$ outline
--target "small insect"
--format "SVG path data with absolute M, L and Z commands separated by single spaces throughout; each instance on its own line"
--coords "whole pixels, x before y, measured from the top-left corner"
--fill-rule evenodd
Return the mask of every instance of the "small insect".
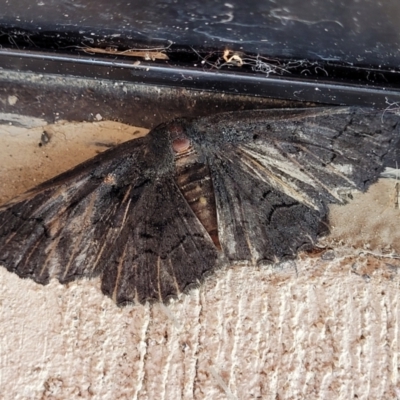
M 38 146 L 41 147 L 48 144 L 50 142 L 51 138 L 50 134 L 46 131 L 43 131 L 41 135 L 41 138 L 39 143 Z
M 329 203 L 342 203 L 350 199 L 340 194 L 349 190 L 366 190 L 378 177 L 383 168 L 382 161 L 399 140 L 398 115 L 388 113 L 383 120 L 379 111 L 356 108 L 310 108 L 306 109 L 279 109 L 233 112 L 193 119 L 180 118 L 154 128 L 147 136 L 118 145 L 18 197 L 0 208 L 0 264 L 21 277 L 45 284 L 55 277 L 63 284 L 78 278 L 101 276 L 102 291 L 120 305 L 133 302 L 164 301 L 196 286 L 218 267 L 239 263 L 248 265 L 267 264 L 294 258 L 299 251 L 311 249 L 319 237 L 329 231 L 327 216 Z

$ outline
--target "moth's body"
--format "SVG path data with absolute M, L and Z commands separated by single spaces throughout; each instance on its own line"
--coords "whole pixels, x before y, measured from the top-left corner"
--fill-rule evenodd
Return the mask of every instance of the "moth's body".
M 193 146 L 189 138 L 187 137 L 183 127 L 179 124 L 173 124 L 169 128 L 171 144 L 175 156 L 174 160 L 175 164 L 175 180 L 182 194 L 194 213 L 209 235 L 218 250 L 222 250 L 218 236 L 218 229 L 217 214 L 214 191 L 209 168 L 207 161 Z
M 77 278 L 102 275 L 102 291 L 120 304 L 132 302 L 163 301 L 195 286 L 221 263 L 270 263 L 295 257 L 298 251 L 311 248 L 320 235 L 326 232 L 327 204 L 340 201 L 339 190 L 364 190 L 377 178 L 382 169 L 382 159 L 399 139 L 398 116 L 364 109 L 329 108 L 325 109 L 264 110 L 222 114 L 207 118 L 181 119 L 156 127 L 145 137 L 122 144 L 31 190 L 0 209 L 0 264 L 22 277 L 29 277 L 40 283 L 47 283 L 52 276 L 65 283 Z

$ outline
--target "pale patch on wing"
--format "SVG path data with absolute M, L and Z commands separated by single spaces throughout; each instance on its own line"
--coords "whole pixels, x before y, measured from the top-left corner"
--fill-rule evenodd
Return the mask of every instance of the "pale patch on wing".
M 388 167 L 387 166 L 381 174 L 381 177 L 385 178 L 389 178 L 399 180 L 400 178 L 400 169 L 396 168 Z
M 242 150 L 258 160 L 267 168 L 271 166 L 276 168 L 290 176 L 295 179 L 303 182 L 310 185 L 314 185 L 315 182 L 311 179 L 309 175 L 301 171 L 291 160 L 286 157 L 273 146 L 264 146 L 260 147 L 253 144 L 248 144 L 239 146 Z M 263 149 L 263 153 L 259 152 Z
M 180 295 L 181 293 L 181 292 L 178 281 L 177 280 L 175 273 L 173 273 L 172 276 L 172 280 L 177 294 Z M 172 260 L 168 258 L 167 261 L 171 270 L 174 271 L 174 267 L 171 261 Z
M 40 207 L 35 211 L 36 215 L 40 212 L 45 212 L 47 207 L 52 206 L 56 202 L 65 203 L 63 202 L 68 202 L 70 198 L 74 193 L 88 182 L 91 176 L 86 176 L 74 182 L 74 186 L 70 186 L 66 184 L 59 184 L 59 186 L 52 196 L 52 201 L 48 201 L 43 203 L 42 207 Z M 6 210 L 8 208 L 13 205 L 27 200 L 31 200 L 35 196 L 50 189 L 50 187 L 38 187 L 26 192 L 14 198 L 10 201 L 0 207 L 0 211 Z M 51 189 L 54 190 L 54 186 Z
M 224 243 L 228 251 L 228 254 L 234 254 L 236 250 L 236 243 L 234 235 L 232 231 L 228 229 L 226 229 L 226 226 L 224 222 L 225 220 L 223 216 L 221 216 L 221 212 L 219 207 L 217 207 L 217 215 L 218 227 L 219 235 L 221 238 L 225 238 Z
M 72 253 L 65 268 L 63 275 L 63 279 L 67 276 L 71 265 L 75 262 L 78 255 L 79 245 L 81 244 L 81 240 L 85 233 L 85 229 L 88 225 L 91 217 L 93 213 L 93 210 L 96 198 L 95 193 L 91 192 L 90 197 L 88 204 L 82 217 L 79 218 L 78 221 L 76 219 L 72 220 L 68 227 L 73 229 L 69 233 L 76 236 L 73 246 Z M 84 257 L 86 258 L 86 253 Z
M 160 278 L 161 272 L 160 274 L 161 264 L 161 258 L 159 255 L 157 258 L 156 268 L 157 266 L 157 287 L 158 295 L 161 302 L 162 300 L 162 296 L 161 283 Z
M 56 251 L 60 238 L 60 236 L 54 240 L 50 241 L 48 245 L 45 250 L 46 257 L 40 270 L 39 276 L 41 276 L 48 270 L 50 278 L 54 278 L 54 277 L 58 276 L 60 269 L 60 259 Z
M 85 263 L 86 263 L 87 259 L 87 254 L 89 253 L 90 247 L 95 245 L 93 242 L 93 245 L 90 241 L 86 241 L 88 242 L 85 242 L 85 246 L 82 248 L 80 248 L 80 250 L 78 254 L 76 255 L 75 260 L 75 264 L 79 266 L 80 266 Z M 93 235 L 91 234 L 90 234 L 89 237 Z
M 315 209 L 319 208 L 313 196 L 308 194 L 298 183 L 301 183 L 313 188 L 314 190 L 327 192 L 338 201 L 343 202 L 338 193 L 338 187 L 331 187 L 318 178 L 314 171 L 335 175 L 346 181 L 351 186 L 355 186 L 353 182 L 347 177 L 352 174 L 353 168 L 351 164 L 325 164 L 316 155 L 299 145 L 299 149 L 305 151 L 310 157 L 306 160 L 300 160 L 288 153 L 279 150 L 278 146 L 269 145 L 265 145 L 258 143 L 247 143 L 237 147 L 241 153 L 243 164 L 247 166 L 251 173 L 259 178 L 267 181 L 275 188 L 283 192 L 292 198 Z
M 330 165 L 339 171 L 343 174 L 346 175 L 350 175 L 352 174 L 354 169 L 352 164 L 332 164 Z
M 239 147 L 243 155 L 242 160 L 243 164 L 246 165 L 251 173 L 258 178 L 268 182 L 276 189 L 285 193 L 285 194 L 298 201 L 309 206 L 314 209 L 318 209 L 318 207 L 315 203 L 313 198 L 306 193 L 295 183 L 295 179 L 302 182 L 315 187 L 316 183 L 310 179 L 310 177 L 304 173 L 302 173 L 299 169 L 290 159 L 286 159 L 277 152 L 272 151 L 271 154 L 281 156 L 269 158 L 267 154 L 263 154 L 254 150 L 248 145 L 243 145 Z M 283 175 L 278 175 L 275 170 L 279 170 L 294 178 L 294 179 L 288 179 Z M 268 151 L 270 151 L 272 147 L 268 147 Z
M 314 135 L 321 137 L 329 138 L 333 137 L 337 135 L 337 129 L 334 129 L 327 126 L 324 126 L 318 123 L 309 122 L 305 122 L 302 129 L 296 128 L 292 130 L 296 132 L 297 138 L 306 143 L 311 143 L 310 140 Z
M 325 170 L 325 173 L 328 169 L 333 175 L 336 175 L 344 180 L 351 186 L 356 187 L 353 181 L 346 176 L 345 172 L 350 170 L 349 168 L 345 168 L 341 167 L 337 168 L 337 166 L 342 166 L 342 164 L 335 164 L 333 163 L 325 164 L 322 159 L 308 149 L 302 145 L 297 145 L 301 150 L 310 155 L 311 159 L 310 161 L 314 159 L 314 162 L 308 162 L 312 168 L 321 171 Z M 316 159 L 319 163 L 314 163 Z M 351 167 L 351 172 L 353 169 Z M 336 186 L 334 189 L 336 190 Z
M 122 254 L 119 259 L 118 265 L 117 268 L 117 274 L 114 286 L 114 289 L 112 293 L 112 299 L 115 301 L 113 302 L 117 302 L 118 289 L 119 287 L 122 274 L 123 264 L 124 263 L 127 249 L 127 245 L 125 244 Z

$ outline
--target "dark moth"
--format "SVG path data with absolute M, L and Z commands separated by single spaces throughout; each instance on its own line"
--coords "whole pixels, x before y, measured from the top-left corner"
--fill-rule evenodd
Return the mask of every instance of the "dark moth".
M 145 137 L 124 143 L 35 188 L 0 208 L 0 264 L 21 277 L 45 284 L 55 276 L 62 284 L 78 278 L 101 275 L 103 293 L 112 297 L 118 305 L 132 302 L 163 301 L 195 286 L 218 266 L 232 263 L 267 264 L 295 257 L 298 251 L 312 248 L 318 237 L 327 232 L 327 204 L 343 202 L 340 192 L 344 189 L 364 190 L 380 176 L 383 157 L 390 152 L 399 135 L 398 116 L 367 109 L 341 108 L 318 108 L 247 111 L 228 113 L 197 119 L 178 119 L 158 126 Z

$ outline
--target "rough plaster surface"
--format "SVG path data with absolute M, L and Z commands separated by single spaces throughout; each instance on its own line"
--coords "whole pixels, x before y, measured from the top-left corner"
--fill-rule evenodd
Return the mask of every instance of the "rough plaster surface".
M 44 287 L 0 269 L 0 399 L 215 399 L 400 399 L 399 365 L 400 333 L 399 271 L 399 210 L 394 207 L 396 180 L 381 180 L 367 194 L 355 195 L 355 200 L 346 207 L 334 207 L 331 214 L 333 229 L 332 235 L 320 242 L 320 249 L 300 256 L 298 260 L 272 268 L 237 267 L 220 270 L 201 287 L 170 305 L 134 306 L 121 309 L 101 294 L 98 280 L 83 280 L 64 286 L 55 281 Z M 41 122 L 0 115 L 0 203 L 103 150 L 107 144 L 116 143 L 144 133 L 137 128 L 110 122 L 83 124 L 61 122 L 44 128 Z M 38 147 L 44 129 L 50 135 L 50 143 Z

